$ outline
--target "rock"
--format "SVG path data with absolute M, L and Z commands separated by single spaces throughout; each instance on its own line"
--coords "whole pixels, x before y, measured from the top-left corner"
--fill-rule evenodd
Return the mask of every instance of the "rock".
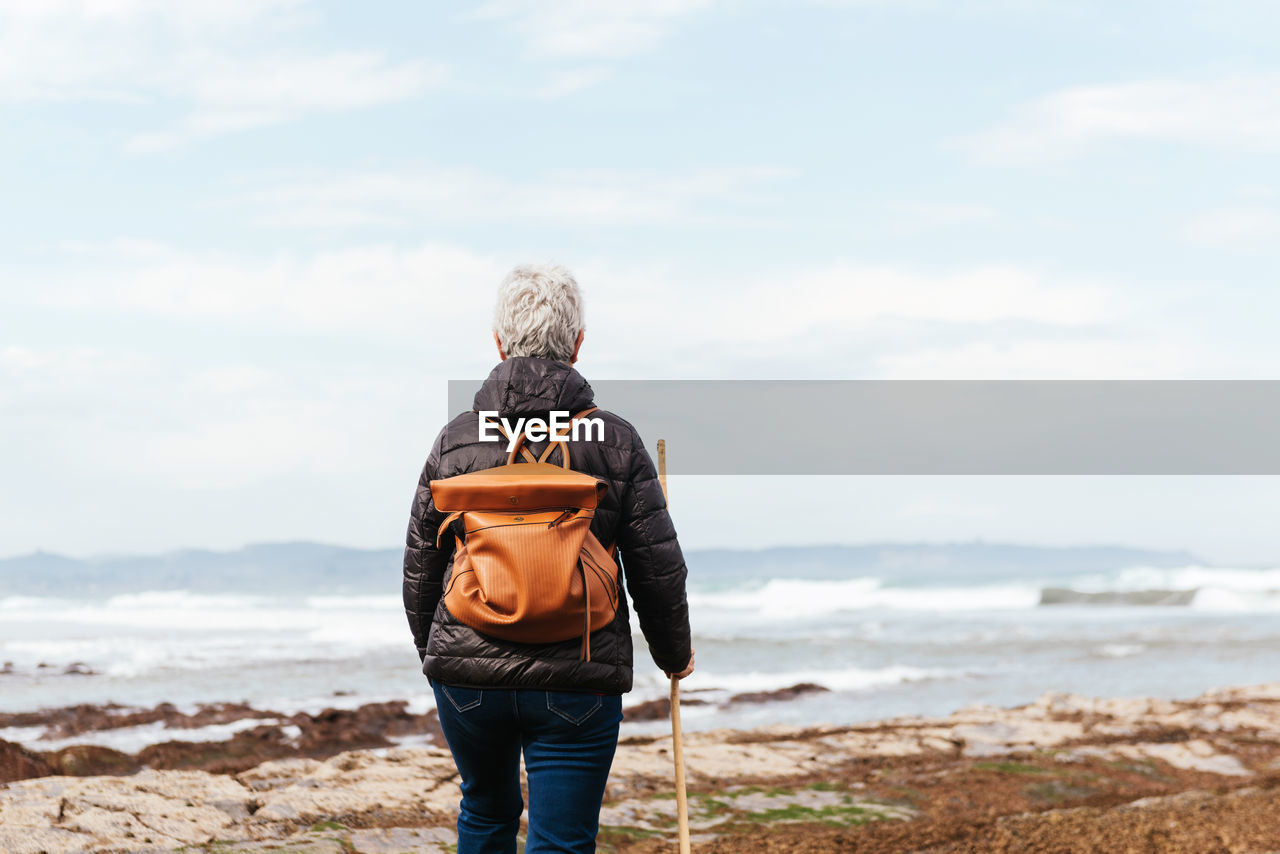
M 1253 773 L 1235 756 L 1219 752 L 1210 742 L 1200 739 L 1179 743 L 1154 743 L 1120 744 L 1103 747 L 1085 747 L 1078 750 L 1085 755 L 1095 755 L 1111 758 L 1121 757 L 1135 760 L 1156 759 L 1178 769 L 1201 771 L 1226 776 L 1249 776 Z
M 1241 822 L 1259 821 L 1259 834 L 1280 825 L 1258 811 L 1280 799 L 1266 785 L 1280 764 L 1280 743 L 1258 734 L 1280 731 L 1280 694 L 1266 687 L 1185 700 L 1098 699 L 1055 693 L 1019 708 L 971 707 L 941 718 L 907 717 L 850 726 L 772 727 L 687 733 L 685 754 L 691 787 L 699 794 L 701 832 L 714 833 L 720 793 L 737 786 L 733 801 L 745 810 L 822 818 L 831 810 L 864 808 L 890 823 L 931 810 L 964 833 L 1004 834 L 1011 827 L 1008 847 L 936 848 L 939 837 L 910 844 L 885 827 L 882 848 L 835 835 L 800 850 L 1148 850 L 1142 847 L 1074 848 L 1057 843 L 1093 826 L 1078 817 L 1087 802 L 1091 822 L 1118 820 L 1114 804 L 1191 787 L 1215 789 L 1201 805 L 1227 803 L 1221 792 L 1257 777 L 1260 794 L 1236 802 Z M 249 730 L 222 744 L 159 744 L 146 756 L 158 762 L 228 762 L 228 744 L 248 745 L 235 762 L 278 751 L 284 754 L 230 777 L 193 770 L 145 770 L 128 776 L 44 777 L 0 785 L 0 852 L 143 851 L 226 843 L 220 850 L 322 850 L 337 843 L 351 850 L 434 850 L 451 839 L 428 830 L 453 824 L 460 795 L 452 756 L 444 748 L 381 748 L 310 757 L 342 743 L 383 740 L 430 725 L 435 716 L 410 714 L 402 702 L 290 717 Z M 669 737 L 633 736 L 622 739 L 607 789 L 613 823 L 631 825 L 643 807 L 655 832 L 669 830 L 672 745 Z M 122 762 L 122 754 L 62 751 L 46 756 L 0 742 L 16 773 L 53 772 L 52 763 Z M 1145 833 L 1173 816 L 1188 817 L 1202 802 L 1160 801 L 1158 821 L 1133 818 Z M 709 843 L 708 852 L 764 850 L 721 838 Z M 1065 829 L 1037 837 L 1042 847 L 1017 847 L 1020 832 L 1045 834 L 1049 825 Z M 775 802 L 775 789 L 812 787 Z M 1205 833 L 1216 829 L 1214 815 L 1204 814 Z M 1215 850 L 1196 837 L 1190 850 Z M 1259 845 L 1231 850 L 1273 850 Z
M 257 792 L 262 807 L 254 814 L 255 821 L 290 820 L 307 823 L 366 815 L 432 815 L 441 818 L 454 814 L 460 795 L 456 780 L 457 772 L 450 752 L 436 748 L 391 750 L 380 758 L 367 751 L 341 754 L 313 767 L 302 776 L 283 785 Z
M 253 793 L 230 778 L 197 772 L 143 771 L 130 777 L 50 778 L 17 782 L 0 791 L 0 828 L 13 833 L 8 842 L 27 834 L 42 841 L 38 846 L 17 845 L 16 850 L 79 851 L 104 848 L 133 851 L 154 848 L 173 849 L 183 845 L 204 844 L 221 835 L 239 819 L 249 814 L 254 801 Z M 0 841 L 0 850 L 10 852 L 16 849 Z M 57 831 L 47 839 L 41 836 L 46 831 Z
M 801 683 L 772 691 L 742 693 L 731 696 L 726 704 L 755 703 L 789 700 L 808 694 L 829 692 L 829 689 L 824 686 L 812 683 Z
M 13 827 L 0 825 L 0 850 L 9 854 L 68 854 L 85 851 L 86 839 L 83 835 L 63 828 L 45 827 Z
M 137 754 L 138 763 L 156 769 L 197 769 L 219 774 L 234 774 L 271 759 L 294 755 L 297 751 L 277 726 L 262 726 L 237 733 L 229 740 L 212 742 L 170 741 L 148 746 Z
M 6 741 L 0 740 L 0 784 L 32 777 L 39 777 L 51 774 L 53 770 L 45 758 L 19 745 Z
M 773 691 L 740 693 L 732 696 L 720 706 L 726 707 L 732 704 L 759 703 L 790 700 L 808 694 L 830 691 L 826 687 L 811 683 L 802 683 Z M 656 699 L 624 708 L 624 719 L 633 722 L 667 719 L 670 715 L 670 699 L 666 697 Z M 710 705 L 707 700 L 691 697 L 682 697 L 681 702 L 682 707 L 689 706 Z
M 624 720 L 634 722 L 669 719 L 671 706 L 669 697 L 663 697 L 657 699 L 633 705 L 624 709 Z M 690 706 L 709 705 L 708 701 L 696 698 L 681 698 L 681 707 Z
M 256 791 L 283 787 L 295 780 L 309 776 L 320 766 L 321 762 L 311 759 L 284 759 L 263 763 L 247 771 L 236 775 L 236 779 L 244 785 Z
M 54 773 L 67 776 L 118 775 L 130 774 L 141 770 L 142 764 L 131 755 L 102 746 L 90 745 L 73 745 L 52 753 L 43 754 Z
M 352 710 L 340 709 L 327 709 L 314 716 L 305 714 L 295 715 L 290 721 L 302 729 L 299 746 L 304 753 L 322 752 L 328 755 L 350 749 L 391 746 L 389 737 L 416 734 L 430 734 L 443 744 L 443 737 L 434 709 L 420 716 L 407 712 L 407 701 L 366 704 Z
M 669 698 L 664 697 L 629 706 L 623 710 L 624 721 L 636 722 L 667 719 L 670 715 L 671 704 Z
M 1157 590 L 1084 592 L 1068 588 L 1048 587 L 1041 590 L 1039 604 L 1044 605 L 1075 604 L 1133 606 L 1185 606 L 1191 604 L 1198 590 Z
M 986 756 L 1003 754 L 1019 749 L 1052 747 L 1083 735 L 1084 730 L 1082 724 L 1072 721 L 1021 720 L 1007 715 L 1004 719 L 982 724 L 963 724 L 952 728 L 951 737 L 962 742 L 962 752 L 969 756 Z
M 350 841 L 353 848 L 363 854 L 403 854 L 403 852 L 424 851 L 436 852 L 446 850 L 443 846 L 450 846 L 456 850 L 457 834 L 452 828 L 438 827 L 409 828 L 404 827 L 356 830 L 351 833 Z
M 436 743 L 445 743 L 434 709 L 420 715 L 408 712 L 406 701 L 366 704 L 355 709 L 327 709 L 315 715 L 300 713 L 288 717 L 240 703 L 205 704 L 188 714 L 167 703 L 145 710 L 111 704 L 78 706 L 24 713 L 0 713 L 0 728 L 45 726 L 44 738 L 68 739 L 84 733 L 163 723 L 166 729 L 181 730 L 260 719 L 261 724 L 219 741 L 170 740 L 149 746 L 132 756 L 104 747 L 72 746 L 47 755 L 13 745 L 26 759 L 20 764 L 15 754 L 7 760 L 0 757 L 0 780 L 14 780 L 56 773 L 72 776 L 128 774 L 141 768 L 206 770 L 213 773 L 236 774 L 271 760 L 301 755 L 322 759 L 350 750 L 393 746 L 395 738 L 426 735 Z
M 173 704 L 163 703 L 149 709 L 141 709 L 112 704 L 82 704 L 69 707 L 22 713 L 0 713 L 0 728 L 20 726 L 46 726 L 45 738 L 67 739 L 84 733 L 162 723 L 168 728 L 190 729 L 216 724 L 225 724 L 249 718 L 279 719 L 278 713 L 255 710 L 247 704 L 233 703 L 203 704 L 192 714 L 182 713 Z M 83 666 L 78 663 L 70 666 L 68 670 Z

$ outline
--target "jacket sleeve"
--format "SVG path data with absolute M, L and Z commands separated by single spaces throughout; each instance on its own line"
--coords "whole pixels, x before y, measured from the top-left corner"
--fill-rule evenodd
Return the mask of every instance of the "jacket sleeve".
M 623 562 L 626 585 L 654 661 L 665 673 L 679 672 L 687 666 L 692 654 L 686 590 L 687 569 L 652 459 L 633 430 L 633 448 L 628 476 L 622 494 L 618 546 Z
M 406 545 L 403 562 L 403 599 L 406 614 L 420 660 L 425 658 L 428 637 L 433 614 L 442 595 L 442 584 L 453 550 L 452 538 L 448 538 L 439 550 L 436 546 L 436 532 L 445 515 L 437 510 L 431 497 L 430 483 L 438 474 L 443 433 L 436 441 L 425 464 L 416 489 L 406 536 Z

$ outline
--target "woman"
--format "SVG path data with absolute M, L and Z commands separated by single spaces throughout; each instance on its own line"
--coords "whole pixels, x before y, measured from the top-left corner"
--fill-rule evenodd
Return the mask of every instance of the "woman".
M 445 515 L 433 505 L 429 482 L 504 463 L 505 442 L 480 442 L 478 411 L 498 411 L 503 418 L 548 417 L 551 411 L 579 412 L 592 406 L 592 388 L 574 368 L 584 335 L 582 298 L 573 276 L 560 265 L 517 266 L 500 285 L 493 334 L 500 360 L 475 396 L 473 409 L 454 418 L 435 441 L 419 481 L 408 527 L 403 590 L 406 612 L 423 668 L 435 691 L 439 720 L 461 776 L 462 799 L 457 823 L 459 854 L 513 854 L 523 806 L 518 765 L 523 751 L 530 789 L 526 852 L 594 852 L 600 808 L 621 724 L 621 695 L 632 688 L 632 639 L 626 597 L 620 596 L 616 617 L 590 635 L 590 660 L 582 660 L 580 639 L 550 644 L 521 644 L 490 637 L 455 620 L 441 600 L 451 567 L 452 536 L 436 544 L 436 532 Z M 694 670 L 685 588 L 686 568 L 651 459 L 632 425 L 610 412 L 595 411 L 605 424 L 603 440 L 569 442 L 572 467 L 608 482 L 608 490 L 598 506 L 590 528 L 601 543 L 616 544 L 623 577 L 655 663 L 668 674 L 682 679 Z M 546 443 L 533 443 L 530 449 L 539 455 Z

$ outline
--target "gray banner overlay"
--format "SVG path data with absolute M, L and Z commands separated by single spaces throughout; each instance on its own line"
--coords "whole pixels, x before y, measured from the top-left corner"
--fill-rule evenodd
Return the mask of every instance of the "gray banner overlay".
M 597 404 L 633 423 L 651 452 L 660 437 L 666 440 L 671 474 L 822 474 L 1107 475 L 1280 474 L 1280 381 L 664 381 L 618 380 L 593 382 Z M 469 410 L 480 379 L 449 382 L 450 412 Z

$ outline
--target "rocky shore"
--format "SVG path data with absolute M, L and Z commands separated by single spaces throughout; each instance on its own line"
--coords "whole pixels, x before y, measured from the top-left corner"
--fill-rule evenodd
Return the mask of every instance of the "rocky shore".
M 1280 850 L 1280 684 L 1216 689 L 1190 700 L 1102 699 L 1053 693 L 1013 710 L 974 705 L 939 718 L 904 717 L 863 725 L 707 731 L 685 736 L 696 852 L 1172 852 L 1261 854 Z M 24 854 L 67 852 L 210 851 L 391 852 L 452 850 L 458 780 L 448 752 L 430 743 L 434 716 L 413 714 L 400 702 L 309 715 L 277 716 L 233 704 L 183 712 L 173 708 L 65 710 L 53 717 L 0 716 L 0 728 L 44 726 L 65 740 L 108 724 L 206 727 L 226 723 L 244 727 L 223 742 L 174 742 L 116 756 L 90 776 L 77 776 L 103 757 L 81 756 L 69 745 L 47 753 L 0 743 L 0 811 L 0 851 Z M 601 851 L 652 852 L 673 850 L 674 826 L 670 738 L 625 737 L 619 747 L 602 816 Z
M 0 740 L 0 783 L 36 776 L 65 775 L 128 774 L 143 770 L 199 770 L 226 775 L 244 771 L 271 759 L 290 757 L 324 759 L 349 750 L 392 747 L 407 742 L 444 744 L 434 710 L 419 715 L 409 711 L 405 701 L 366 704 L 354 709 L 327 709 L 316 714 L 302 712 L 287 715 L 238 703 L 201 704 L 194 712 L 184 712 L 167 703 L 146 710 L 114 705 L 84 705 L 25 713 L 0 713 L 0 732 L 13 728 L 44 730 L 38 740 L 24 748 Z M 71 744 L 51 750 L 40 750 L 42 742 L 61 743 L 111 734 L 128 734 L 142 730 L 154 742 L 134 754 L 98 744 Z
M 242 703 L 202 704 L 187 713 L 168 703 L 149 708 L 88 704 L 20 713 L 0 713 L 0 784 L 27 778 L 58 775 L 79 776 L 131 774 L 143 770 L 198 770 L 231 775 L 279 757 L 325 759 L 350 750 L 445 743 L 434 710 L 412 713 L 406 701 L 367 703 L 352 709 L 332 708 L 316 713 L 283 714 Z M 788 700 L 829 690 L 816 684 L 804 683 L 773 691 L 734 694 L 715 702 L 686 691 L 684 706 L 716 705 L 720 709 Z M 628 705 L 624 714 L 630 722 L 665 720 L 671 712 L 668 698 Z M 86 741 L 104 738 L 108 741 L 146 740 L 147 746 L 133 753 Z M 28 735 L 26 747 L 3 741 L 4 732 L 24 731 Z

